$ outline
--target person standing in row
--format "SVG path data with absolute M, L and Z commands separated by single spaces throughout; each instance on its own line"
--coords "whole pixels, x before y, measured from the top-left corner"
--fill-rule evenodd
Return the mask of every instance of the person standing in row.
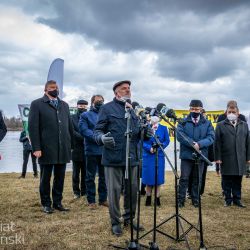
M 36 178 L 38 177 L 37 166 L 36 159 L 35 155 L 33 155 L 29 137 L 26 135 L 26 131 L 24 130 L 23 130 L 20 135 L 19 141 L 22 143 L 23 143 L 23 160 L 22 173 L 20 177 L 18 178 L 25 178 L 26 174 L 28 161 L 29 159 L 29 155 L 31 155 L 32 163 L 33 167 L 34 177 Z
M 78 125 L 81 114 L 87 111 L 87 108 L 88 102 L 84 100 L 78 100 L 77 105 L 77 110 L 76 114 L 71 115 L 72 122 L 73 126 L 74 144 L 74 148 L 72 152 L 72 161 L 73 165 L 72 180 L 72 184 L 74 196 L 75 200 L 86 194 L 86 186 L 85 182 L 86 172 L 86 162 L 84 150 L 84 138 L 81 134 L 79 130 L 79 126 Z
M 126 138 L 125 134 L 127 127 L 127 120 L 125 116 L 126 112 L 131 112 L 131 133 L 130 137 L 131 175 L 132 186 L 131 192 L 129 195 L 129 186 L 128 180 L 125 180 L 124 185 L 124 208 L 125 212 L 122 216 L 124 221 L 124 226 L 128 226 L 130 222 L 130 195 L 132 196 L 132 211 L 133 217 L 135 216 L 137 197 L 137 167 L 139 163 L 138 160 L 138 144 L 140 137 L 140 131 L 138 118 L 132 109 L 132 105 L 129 103 L 131 96 L 130 86 L 131 82 L 127 80 L 114 83 L 113 90 L 115 96 L 113 100 L 102 107 L 100 111 L 98 121 L 96 125 L 94 134 L 96 142 L 100 145 L 104 145 L 103 152 L 102 163 L 105 167 L 105 176 L 108 190 L 109 210 L 112 228 L 112 233 L 118 236 L 122 235 L 120 204 L 120 198 L 124 176 L 126 163 Z M 133 227 L 136 229 L 136 224 L 133 223 Z M 142 230 L 141 226 L 139 229 Z
M 84 141 L 85 145 L 84 144 L 86 159 L 86 184 L 87 198 L 90 209 L 97 209 L 96 202 L 96 190 L 95 179 L 98 168 L 98 185 L 99 205 L 108 207 L 107 198 L 107 190 L 105 181 L 104 168 L 101 162 L 102 157 L 102 153 L 103 147 L 98 145 L 94 139 L 93 135 L 93 131 L 97 122 L 98 116 L 99 111 L 104 102 L 103 96 L 99 95 L 94 95 L 91 99 L 91 106 L 89 111 L 82 114 L 80 118 L 79 125 L 79 130 L 81 134 L 85 139 Z
M 70 162 L 71 158 L 71 148 L 73 148 L 73 131 L 69 108 L 68 104 L 58 97 L 59 92 L 57 83 L 51 80 L 46 83 L 44 91 L 45 93 L 43 97 L 35 100 L 31 103 L 28 122 L 29 134 L 34 155 L 37 156 L 41 171 L 40 176 L 40 191 L 41 203 L 43 207 L 43 211 L 46 213 L 52 213 L 54 209 L 61 211 L 68 211 L 69 209 L 65 208 L 62 204 L 64 182 L 66 167 L 66 163 Z M 50 196 L 50 182 L 52 171 L 54 169 L 54 176 L 52 192 L 53 208 L 51 207 L 52 204 Z
M 145 206 L 151 206 L 152 189 L 155 185 L 155 164 L 156 154 L 154 146 L 157 146 L 154 137 L 153 137 L 143 143 L 143 158 L 142 177 L 142 181 L 146 186 L 146 201 Z M 152 116 L 150 122 L 153 130 L 155 134 L 158 138 L 162 145 L 163 149 L 164 149 L 168 146 L 170 141 L 167 127 L 158 123 L 160 119 L 156 116 Z M 160 199 L 160 186 L 165 183 L 165 158 L 164 154 L 160 148 L 158 150 L 158 165 L 157 188 L 157 206 L 161 206 Z
M 0 110 L 0 142 L 2 141 L 5 136 L 7 132 L 7 129 L 3 119 L 2 113 Z M 0 161 L 1 159 L 1 153 L 0 155 Z
M 212 126 L 211 122 L 204 118 L 201 114 L 203 106 L 202 102 L 199 100 L 192 100 L 190 103 L 190 112 L 188 116 L 182 122 L 178 124 L 177 131 L 177 139 L 180 143 L 181 174 L 179 183 L 178 202 L 179 208 L 184 207 L 185 203 L 186 194 L 191 173 L 193 173 L 192 184 L 192 192 L 191 197 L 193 206 L 198 208 L 199 204 L 199 199 L 198 195 L 200 191 L 200 186 L 202 181 L 202 177 L 204 166 L 204 161 L 200 160 L 199 163 L 199 174 L 197 177 L 197 171 L 195 168 L 195 161 L 193 157 L 194 149 L 201 151 L 204 156 L 208 157 L 208 147 L 213 144 L 214 140 L 214 130 Z
M 214 148 L 215 159 L 216 163 L 220 165 L 221 172 L 223 185 L 223 189 L 225 198 L 225 202 L 224 206 L 227 207 L 232 205 L 232 203 L 237 206 L 242 208 L 246 207 L 241 203 L 241 197 L 242 177 L 246 171 L 246 164 L 250 164 L 250 140 L 249 129 L 247 123 L 243 121 L 239 118 L 239 110 L 237 104 L 231 104 L 227 109 L 226 115 L 228 115 L 226 119 L 218 123 L 216 128 Z

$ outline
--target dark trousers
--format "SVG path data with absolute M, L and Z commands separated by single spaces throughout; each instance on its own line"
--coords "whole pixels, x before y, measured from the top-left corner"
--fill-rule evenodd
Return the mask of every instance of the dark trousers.
M 101 160 L 102 156 L 100 155 L 86 155 L 86 190 L 88 203 L 95 203 L 96 190 L 95 179 L 98 168 L 98 185 L 99 203 L 101 203 L 107 200 L 107 190 L 105 180 L 104 170 L 104 166 L 101 164 Z
M 31 150 L 23 150 L 23 161 L 22 172 L 22 176 L 25 177 L 27 170 L 27 166 L 29 158 L 30 153 L 31 154 L 32 164 L 33 168 L 34 176 L 37 176 L 37 167 L 36 158 L 33 154 Z
M 63 189 L 64 185 L 64 181 L 66 168 L 66 164 L 40 164 L 41 171 L 40 176 L 40 194 L 41 202 L 42 206 L 51 206 L 50 189 L 50 181 L 53 168 L 54 170 L 54 175 L 52 191 L 52 195 L 53 205 L 61 205 Z
M 199 167 L 198 165 L 199 173 L 199 177 L 201 178 L 198 178 L 198 173 L 196 168 L 195 170 L 195 161 L 191 160 L 183 160 L 182 158 L 181 163 L 181 174 L 179 184 L 179 190 L 178 195 L 179 201 L 184 202 L 186 197 L 186 194 L 189 182 L 189 179 L 192 173 L 192 181 L 191 196 L 193 201 L 198 201 L 198 189 L 199 183 L 201 186 L 202 177 L 204 166 L 204 162 L 199 162 Z
M 84 161 L 73 161 L 73 165 L 72 182 L 73 190 L 74 194 L 78 195 L 82 195 L 82 196 L 86 194 L 86 186 L 85 182 L 86 174 L 86 162 Z M 81 179 L 80 177 L 81 174 Z
M 201 184 L 200 191 L 200 195 L 203 195 L 205 188 L 206 179 L 207 169 L 208 166 L 205 162 L 204 167 L 204 169 L 203 170 Z M 188 190 L 188 192 L 191 196 L 192 191 L 193 177 L 193 173 L 191 173 L 189 179 Z M 193 169 L 192 171 L 194 171 Z
M 242 180 L 242 176 L 230 175 L 222 175 L 223 185 L 224 191 L 223 189 L 225 196 L 225 200 L 227 203 L 236 202 L 241 200 L 241 194 Z

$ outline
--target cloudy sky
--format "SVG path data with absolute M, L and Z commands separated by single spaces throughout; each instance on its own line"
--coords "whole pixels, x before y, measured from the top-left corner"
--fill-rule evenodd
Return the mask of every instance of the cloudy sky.
M 250 107 L 250 1 L 244 0 L 130 0 L 0 0 L 0 107 L 7 116 L 18 115 L 17 104 L 26 104 L 42 96 L 50 64 L 56 58 L 64 58 L 64 98 L 72 107 L 80 97 L 89 100 L 92 95 L 98 93 L 103 95 L 107 102 L 113 98 L 112 87 L 116 81 L 127 79 L 132 81 L 132 89 L 133 99 L 145 106 L 154 106 L 161 101 L 173 108 L 187 108 L 191 99 L 201 99 L 208 110 L 224 109 L 227 101 L 232 98 L 237 100 L 242 113 L 249 114 Z

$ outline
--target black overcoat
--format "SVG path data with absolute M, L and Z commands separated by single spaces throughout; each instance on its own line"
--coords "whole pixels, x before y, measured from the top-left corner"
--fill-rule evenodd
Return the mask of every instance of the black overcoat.
M 215 160 L 222 160 L 221 169 L 221 175 L 244 175 L 246 168 L 246 161 L 250 160 L 250 140 L 248 127 L 247 123 L 239 119 L 235 128 L 231 123 L 230 123 L 228 119 L 218 123 L 216 128 L 215 135 L 214 150 Z
M 71 158 L 71 150 L 73 143 L 73 131 L 68 104 L 58 98 L 58 108 L 55 108 L 50 102 L 48 96 L 44 95 L 43 97 L 35 100 L 31 103 L 29 116 L 28 125 L 29 134 L 33 151 L 42 151 L 42 156 L 37 160 L 41 164 L 64 164 L 70 162 Z
M 77 113 L 71 116 L 73 126 L 74 144 L 74 148 L 72 152 L 72 160 L 75 161 L 84 161 L 84 139 L 82 135 L 81 135 L 79 131 L 79 127 L 78 125 L 80 116 L 79 113 Z

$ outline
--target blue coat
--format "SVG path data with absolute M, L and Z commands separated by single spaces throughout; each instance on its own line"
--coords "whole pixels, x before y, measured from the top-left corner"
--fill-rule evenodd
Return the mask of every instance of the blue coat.
M 79 130 L 82 136 L 85 138 L 84 141 L 85 155 L 102 155 L 102 153 L 103 147 L 98 145 L 94 139 L 93 135 L 93 131 L 97 123 L 98 118 L 98 114 L 97 110 L 92 107 L 91 107 L 89 111 L 81 114 L 79 122 Z
M 190 146 L 188 142 L 192 144 L 194 143 L 192 142 L 197 142 L 199 144 L 201 152 L 205 155 L 204 156 L 208 157 L 208 147 L 213 144 L 215 136 L 213 127 L 210 121 L 206 119 L 202 116 L 200 116 L 200 120 L 196 126 L 192 120 L 190 113 L 183 121 L 183 122 L 179 123 L 177 127 L 177 139 L 180 143 L 180 159 L 186 159 L 193 160 L 193 156 L 192 155 L 194 151 L 194 149 Z M 180 135 L 182 134 L 187 138 L 185 139 Z
M 155 162 L 156 154 L 154 153 L 155 154 L 150 153 L 151 146 L 155 143 L 155 139 L 153 137 L 148 140 L 149 141 L 144 141 L 143 146 L 143 157 L 142 178 L 142 182 L 147 185 L 154 185 L 155 183 Z M 158 177 L 157 184 L 160 185 L 164 183 L 165 181 L 165 158 L 163 153 L 161 149 L 159 147 L 158 154 Z M 156 129 L 156 134 L 161 142 L 164 149 L 168 146 L 170 141 L 167 127 L 163 126 L 159 124 L 157 131 Z

